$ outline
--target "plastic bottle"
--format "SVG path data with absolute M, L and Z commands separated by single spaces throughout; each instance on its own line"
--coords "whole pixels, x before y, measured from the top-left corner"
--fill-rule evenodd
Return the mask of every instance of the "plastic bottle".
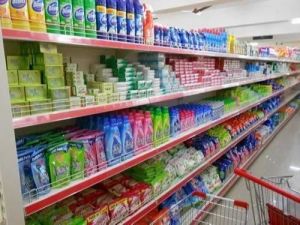
M 163 27 L 163 46 L 170 46 L 170 29 L 166 27 Z
M 108 38 L 111 40 L 117 40 L 117 19 L 116 6 L 117 8 L 116 0 L 107 0 L 106 3 L 107 22 L 107 26 Z
M 30 26 L 29 25 L 29 19 L 27 1 L 25 0 L 10 0 L 10 13 L 11 15 L 13 28 L 17 29 L 28 30 L 29 30 Z
M 45 0 L 45 19 L 47 28 L 47 32 L 52 33 L 60 33 L 60 23 L 59 8 L 59 4 L 58 0 Z
M 125 160 L 131 158 L 134 154 L 134 150 L 133 133 L 132 128 L 128 118 L 128 116 L 124 116 L 123 119 L 121 131 L 121 137 L 123 152 L 123 160 Z
M 162 125 L 163 135 L 163 139 L 166 143 L 167 140 L 169 140 L 170 136 L 170 117 L 168 107 L 163 107 L 162 112 Z
M 96 18 L 95 5 L 95 1 L 93 0 L 84 0 L 84 6 L 85 24 L 85 33 L 86 37 L 96 38 Z
M 30 24 L 30 29 L 33 31 L 45 32 L 46 31 L 45 18 L 44 4 L 43 0 L 27 0 L 28 4 L 28 8 Z
M 143 43 L 143 5 L 140 0 L 134 0 L 134 5 L 135 23 L 135 39 L 136 43 Z
M 73 21 L 74 35 L 79 36 L 85 36 L 85 23 L 84 6 L 84 1 L 82 0 L 72 0 Z
M 10 28 L 12 27 L 12 23 L 10 13 L 9 1 L 7 0 L 4 0 L 0 1 L 0 25 L 4 28 Z
M 135 22 L 134 11 L 134 7 L 133 0 L 126 0 L 126 14 L 127 32 L 127 41 L 130 42 L 134 42 L 135 38 Z
M 72 0 L 59 0 L 60 18 L 60 23 L 61 27 L 60 30 L 61 34 L 72 35 L 73 35 L 73 25 L 72 6 Z
M 151 148 L 153 143 L 153 125 L 151 115 L 149 111 L 147 111 L 146 113 L 145 111 L 144 124 L 143 122 L 144 130 L 145 141 L 145 145 L 147 148 Z
M 154 25 L 154 45 L 161 45 L 161 29 L 159 25 Z
M 128 39 L 126 38 L 127 32 L 126 13 L 126 0 L 117 0 L 117 28 L 118 40 L 121 41 L 125 41 Z
M 154 41 L 154 31 L 153 16 L 152 11 L 150 7 L 145 5 L 144 8 L 145 12 L 144 19 L 143 27 L 144 25 L 144 41 L 146 44 L 153 45 Z
M 96 0 L 96 17 L 97 33 L 97 37 L 100 39 L 107 39 L 107 23 L 106 6 L 106 0 Z
M 117 122 L 115 118 L 111 118 L 110 125 L 108 128 L 106 123 L 105 125 L 106 129 L 105 134 L 105 141 L 106 157 L 108 161 L 108 165 L 111 166 L 116 164 L 120 162 L 121 161 L 121 157 L 123 153 L 123 151 L 121 141 L 120 132 L 118 127 Z
M 161 110 L 158 106 L 158 108 L 156 108 L 154 113 L 153 128 L 154 144 L 156 146 L 160 145 L 161 144 L 162 136 L 162 121 Z
M 133 132 L 134 148 L 137 152 L 142 150 L 145 145 L 145 140 L 143 124 L 143 116 L 141 114 L 137 113 L 136 112 L 135 116 Z

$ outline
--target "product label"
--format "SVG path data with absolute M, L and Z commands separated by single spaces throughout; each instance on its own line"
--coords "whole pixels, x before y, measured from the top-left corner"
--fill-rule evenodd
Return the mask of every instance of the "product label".
M 46 13 L 51 16 L 57 16 L 59 11 L 58 6 L 58 2 L 56 1 L 50 1 L 47 6 L 46 9 Z
M 0 5 L 3 5 L 7 3 L 9 1 L 7 0 L 0 0 Z
M 83 7 L 78 7 L 75 9 L 74 16 L 75 20 L 76 20 L 80 22 L 84 20 L 84 11 Z
M 32 3 L 32 8 L 34 11 L 39 13 L 42 12 L 42 11 L 44 7 L 43 0 L 33 0 Z
M 86 16 L 86 20 L 91 23 L 94 23 L 96 20 L 95 11 L 96 10 L 92 9 L 88 11 L 87 10 Z
M 97 6 L 96 9 L 97 28 L 98 33 L 99 32 L 103 32 L 106 33 L 107 31 L 107 21 L 106 12 L 106 8 L 102 6 Z
M 127 35 L 131 36 L 135 36 L 135 25 L 134 14 L 128 13 L 127 14 Z
M 117 14 L 117 22 L 118 34 L 126 35 L 127 32 L 126 27 L 126 12 L 122 11 L 118 11 Z
M 125 142 L 125 152 L 131 152 L 133 149 L 133 141 L 132 136 L 128 133 L 126 133 Z
M 141 37 L 143 36 L 143 23 L 142 19 L 143 19 L 141 14 L 136 14 L 135 17 L 135 32 L 136 36 Z
M 60 12 L 63 17 L 67 19 L 71 18 L 72 10 L 72 5 L 68 3 L 64 5 L 63 4 L 61 9 Z
M 116 14 L 116 10 L 111 8 L 107 8 L 107 29 L 108 33 L 116 33 L 117 25 Z
M 26 3 L 26 0 L 11 0 L 11 7 L 16 9 L 20 9 L 24 7 L 25 7 Z

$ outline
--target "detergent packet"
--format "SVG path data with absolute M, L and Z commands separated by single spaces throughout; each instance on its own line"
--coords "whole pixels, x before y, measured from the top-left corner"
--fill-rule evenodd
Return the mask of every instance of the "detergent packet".
M 71 179 L 74 180 L 79 179 L 84 177 L 85 159 L 85 151 L 84 144 L 81 142 L 70 141 L 69 144 L 69 149 L 71 157 Z

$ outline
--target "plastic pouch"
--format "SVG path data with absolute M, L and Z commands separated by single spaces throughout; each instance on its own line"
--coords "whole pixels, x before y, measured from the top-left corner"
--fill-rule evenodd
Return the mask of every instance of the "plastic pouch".
M 82 142 L 70 141 L 69 144 L 69 149 L 71 157 L 71 179 L 74 180 L 80 179 L 84 177 L 85 159 L 85 152 L 84 145 Z

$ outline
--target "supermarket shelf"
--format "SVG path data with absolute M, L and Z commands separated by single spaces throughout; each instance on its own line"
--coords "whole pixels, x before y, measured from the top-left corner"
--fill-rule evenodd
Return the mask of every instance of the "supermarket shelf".
M 252 164 L 259 156 L 271 142 L 277 135 L 295 115 L 299 110 L 299 109 L 283 121 L 281 123 L 273 132 L 267 139 L 265 143 L 260 147 L 260 149 L 255 152 L 240 168 L 244 169 L 248 169 Z M 223 184 L 223 187 L 216 193 L 215 194 L 216 196 L 220 196 L 222 197 L 226 195 L 233 186 L 239 179 L 240 178 L 238 175 L 234 174 Z M 209 211 L 213 209 L 212 205 L 211 204 L 207 204 L 204 209 L 204 211 Z M 204 219 L 204 215 L 200 213 L 200 214 L 196 216 L 197 221 L 198 220 L 202 220 Z
M 114 166 L 110 167 L 82 180 L 76 181 L 65 187 L 57 190 L 53 190 L 48 194 L 32 202 L 25 205 L 25 214 L 28 215 L 32 214 L 40 210 L 56 203 L 66 198 L 90 187 L 102 181 L 120 173 L 149 159 L 163 152 L 168 150 L 185 141 L 213 127 L 254 107 L 271 98 L 280 94 L 294 86 L 300 82 L 285 88 L 269 96 L 262 98 L 256 102 L 250 104 L 246 106 L 241 107 L 236 110 L 226 114 L 222 117 L 216 120 L 208 122 L 200 126 L 185 132 L 175 138 L 170 139 L 169 141 L 162 145 L 137 155 L 128 160 Z
M 255 79 L 250 79 L 245 81 L 235 82 L 227 84 L 217 86 L 207 87 L 190 90 L 168 94 L 160 96 L 154 96 L 149 98 L 130 100 L 114 103 L 102 105 L 92 106 L 79 108 L 47 113 L 43 114 L 22 117 L 13 119 L 13 125 L 15 129 L 44 124 L 61 121 L 68 119 L 78 118 L 80 117 L 102 113 L 113 111 L 144 105 L 167 101 L 204 93 L 215 91 L 238 86 L 259 82 L 282 77 L 286 76 L 295 75 L 300 73 L 300 71 L 296 71 L 290 73 L 282 74 L 278 74 L 261 78 Z
M 201 165 L 187 175 L 178 182 L 150 202 L 144 206 L 134 214 L 127 218 L 122 224 L 129 225 L 134 224 L 145 216 L 149 212 L 158 207 L 158 205 L 164 201 L 168 198 L 175 192 L 178 190 L 192 179 L 199 174 L 203 172 L 209 167 L 217 160 L 220 158 L 241 141 L 262 124 L 272 115 L 279 109 L 287 104 L 297 96 L 300 92 L 299 90 L 284 100 L 277 109 L 274 110 L 263 118 L 263 119 L 259 121 L 245 131 L 224 148 L 222 149 L 213 156 L 208 159 Z M 255 152 L 253 156 L 254 157 L 257 152 Z
M 72 36 L 64 35 L 43 33 L 12 29 L 2 29 L 3 39 L 12 40 L 30 41 L 47 42 L 71 45 L 84 46 L 104 48 L 117 49 L 138 51 L 153 52 L 157 52 L 173 54 L 191 55 L 200 56 L 216 57 L 227 58 L 240 59 L 249 60 L 268 61 L 281 62 L 300 63 L 300 61 L 285 59 L 272 58 L 262 57 L 257 57 L 242 55 L 226 53 L 222 53 L 205 51 L 200 51 L 184 49 L 159 46 L 140 44 L 131 43 L 115 41 L 108 40 L 104 40 Z

